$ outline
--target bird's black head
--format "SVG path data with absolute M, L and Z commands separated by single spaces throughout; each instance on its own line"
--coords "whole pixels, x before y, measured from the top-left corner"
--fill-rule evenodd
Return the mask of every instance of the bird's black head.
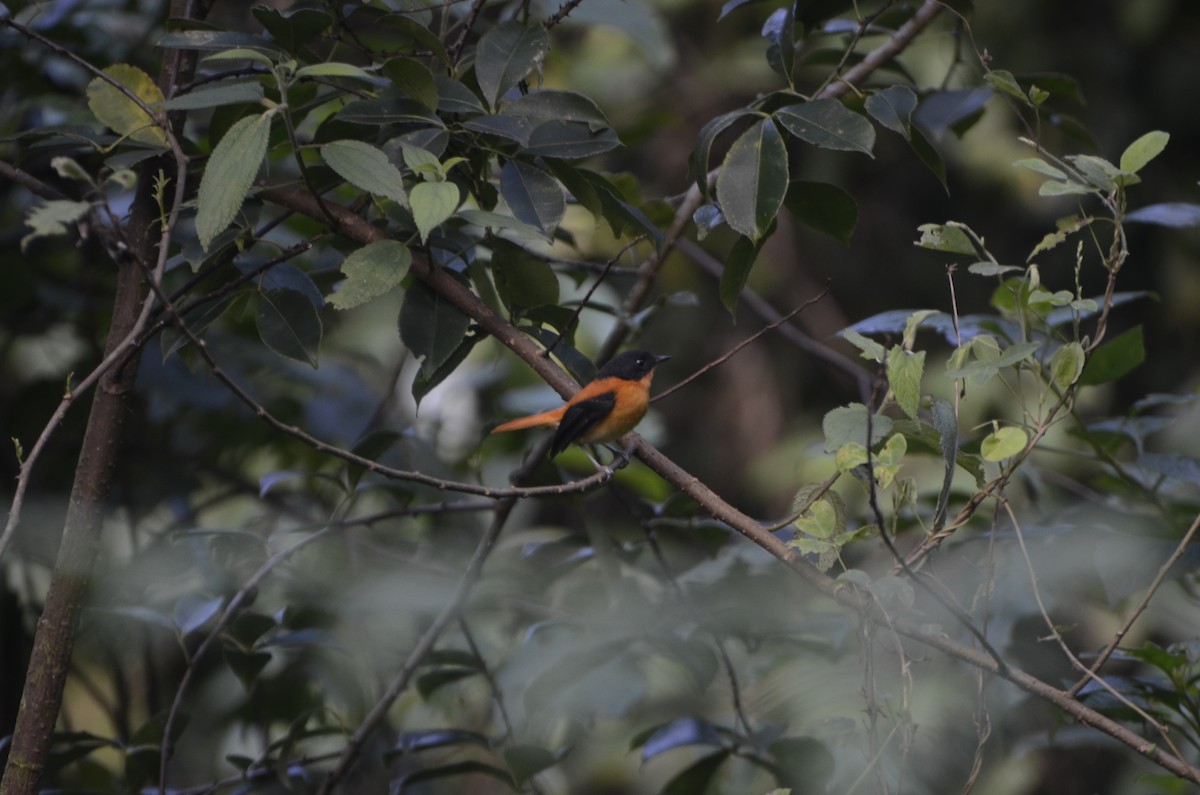
M 656 355 L 643 350 L 634 350 L 624 352 L 615 356 L 598 371 L 596 378 L 616 377 L 627 380 L 637 381 L 642 379 L 654 370 L 657 365 L 670 359 L 670 355 Z

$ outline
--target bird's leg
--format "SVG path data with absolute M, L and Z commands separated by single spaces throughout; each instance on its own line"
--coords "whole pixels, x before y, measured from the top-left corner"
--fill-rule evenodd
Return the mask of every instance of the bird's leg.
M 589 461 L 593 464 L 597 471 L 603 473 L 606 478 L 611 478 L 614 471 L 612 467 L 602 465 L 593 454 L 592 449 L 588 446 L 581 445 L 580 447 Z
M 626 447 L 606 444 L 604 445 L 613 455 L 613 460 L 610 466 L 616 470 L 622 469 L 629 464 L 631 457 L 631 449 Z

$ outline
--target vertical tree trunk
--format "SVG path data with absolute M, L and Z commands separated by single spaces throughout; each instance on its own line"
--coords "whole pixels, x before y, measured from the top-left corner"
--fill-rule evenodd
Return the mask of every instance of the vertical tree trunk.
M 140 354 L 136 351 L 105 374 L 97 384 L 75 474 L 59 552 L 43 610 L 38 623 L 7 762 L 0 785 L 0 795 L 35 795 L 49 755 L 52 734 L 58 719 L 77 626 L 90 579 L 113 475 L 116 469 L 124 419 L 128 412 Z M 153 193 L 153 181 L 159 162 L 157 158 L 139 168 L 139 181 L 128 230 L 135 257 L 126 257 L 119 262 L 111 325 L 106 345 L 106 355 L 126 337 L 136 322 L 141 304 L 142 272 L 136 259 L 153 264 L 157 255 L 159 209 Z M 191 79 L 195 61 L 191 55 L 177 50 L 165 53 L 158 83 L 168 97 L 174 96 L 174 87 Z M 201 0 L 172 0 L 171 17 L 204 18 L 206 4 Z M 182 127 L 182 113 L 170 120 L 177 131 Z

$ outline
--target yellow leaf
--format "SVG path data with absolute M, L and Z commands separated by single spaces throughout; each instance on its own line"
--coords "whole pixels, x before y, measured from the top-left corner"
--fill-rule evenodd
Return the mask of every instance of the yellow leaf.
M 166 148 L 167 142 L 165 134 L 150 115 L 124 93 L 104 79 L 98 77 L 90 81 L 87 92 L 89 108 L 99 121 L 117 133 L 143 144 Z M 148 105 L 164 101 L 164 97 L 160 89 L 148 75 L 137 67 L 125 64 L 117 64 L 103 70 L 105 74 L 122 85 Z

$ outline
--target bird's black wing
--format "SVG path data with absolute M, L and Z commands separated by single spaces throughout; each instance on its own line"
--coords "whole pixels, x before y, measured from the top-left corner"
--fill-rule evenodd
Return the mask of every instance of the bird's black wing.
M 580 401 L 568 407 L 558 426 L 551 449 L 551 456 L 556 456 L 587 433 L 611 414 L 616 403 L 616 392 L 606 392 L 591 398 Z

